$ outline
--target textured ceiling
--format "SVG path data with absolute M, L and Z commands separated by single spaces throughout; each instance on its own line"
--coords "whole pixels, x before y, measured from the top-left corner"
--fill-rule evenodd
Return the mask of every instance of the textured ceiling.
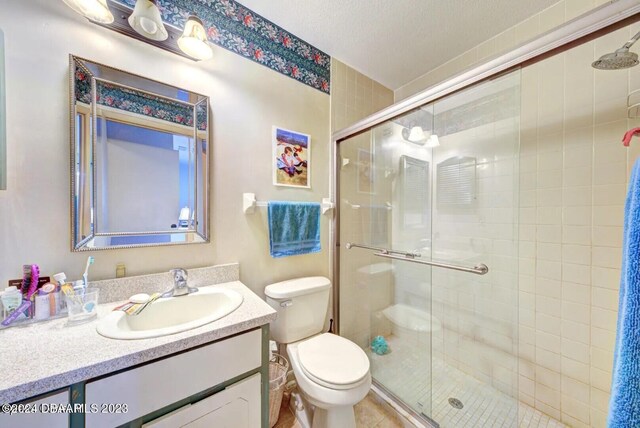
M 482 42 L 552 5 L 559 0 L 240 0 L 239 2 L 320 49 L 392 89 L 396 89 Z

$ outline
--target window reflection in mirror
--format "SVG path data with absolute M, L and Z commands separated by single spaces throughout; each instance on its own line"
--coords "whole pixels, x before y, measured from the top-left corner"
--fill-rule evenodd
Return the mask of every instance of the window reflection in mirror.
M 73 227 L 73 250 L 208 242 L 208 151 L 209 137 L 207 97 L 84 60 L 72 57 L 72 92 L 73 126 L 72 151 L 74 162 L 72 207 Z

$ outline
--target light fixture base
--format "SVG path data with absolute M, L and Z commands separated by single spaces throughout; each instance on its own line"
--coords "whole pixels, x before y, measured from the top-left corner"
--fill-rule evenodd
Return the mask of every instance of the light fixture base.
M 168 33 L 168 38 L 163 41 L 156 41 L 146 38 L 138 33 L 129 25 L 128 18 L 132 14 L 133 10 L 112 0 L 107 0 L 107 4 L 115 19 L 113 23 L 105 24 L 89 20 L 89 22 L 104 27 L 148 44 L 168 51 L 198 63 L 200 61 L 187 55 L 180 49 L 177 43 L 182 34 L 182 30 L 165 23 L 165 27 Z

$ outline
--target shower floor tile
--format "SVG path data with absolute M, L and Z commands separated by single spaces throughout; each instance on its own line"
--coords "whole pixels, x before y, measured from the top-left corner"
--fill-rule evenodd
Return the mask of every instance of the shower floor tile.
M 438 359 L 433 359 L 433 368 L 429 363 L 428 358 L 413 346 L 404 346 L 398 338 L 390 335 L 387 339 L 392 350 L 388 355 L 380 356 L 369 352 L 374 378 L 402 400 L 440 424 L 441 428 L 485 427 L 498 428 L 564 428 L 566 425 L 511 397 Z M 451 397 L 460 400 L 464 406 L 461 410 L 454 407 L 448 402 Z M 426 381 L 431 378 L 431 385 Z

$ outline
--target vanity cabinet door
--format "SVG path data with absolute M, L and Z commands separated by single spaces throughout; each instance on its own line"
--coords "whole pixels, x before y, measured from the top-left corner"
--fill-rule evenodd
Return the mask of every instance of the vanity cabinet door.
M 27 404 L 30 409 L 36 408 L 39 411 L 35 413 L 18 413 L 10 415 L 4 413 L 0 413 L 0 427 L 5 428 L 60 428 L 69 427 L 69 413 L 62 411 L 56 411 L 59 407 L 69 405 L 69 390 L 67 389 L 62 391 L 45 396 L 23 401 L 19 404 Z M 41 410 L 47 411 L 43 414 Z
M 101 405 L 108 404 L 122 406 L 117 412 L 107 413 L 87 413 L 85 419 L 87 428 L 112 428 L 132 421 L 199 393 L 255 369 L 260 367 L 262 362 L 262 343 L 260 330 L 253 331 L 226 339 L 189 351 L 91 382 L 87 383 L 85 390 L 85 400 L 87 405 Z
M 192 428 L 259 428 L 261 423 L 261 407 L 260 374 L 256 374 L 235 384 L 216 394 L 194 404 L 183 407 L 160 418 L 143 425 L 143 428 L 173 428 L 177 427 Z

